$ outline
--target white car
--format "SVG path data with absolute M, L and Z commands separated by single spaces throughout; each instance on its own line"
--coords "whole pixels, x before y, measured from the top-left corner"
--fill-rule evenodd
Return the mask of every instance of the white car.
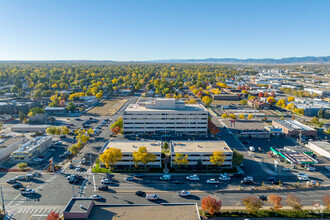
M 253 177 L 249 176 L 248 176 L 243 179 L 246 181 L 252 181 L 253 183 Z
M 310 184 L 310 185 L 314 185 L 314 187 L 317 183 L 318 182 L 314 180 L 310 180 L 306 182 Z
M 195 173 L 194 175 L 188 176 L 187 175 L 186 180 L 195 181 L 199 181 L 200 179 Z
M 226 173 L 224 174 L 220 174 L 219 180 L 225 181 L 229 181 L 231 179 Z
M 147 194 L 146 197 L 146 199 L 151 200 L 158 200 L 159 199 L 158 195 L 154 194 Z
M 177 193 L 177 194 L 182 197 L 185 197 L 190 195 L 190 192 L 185 190 L 183 190 Z
M 30 195 L 35 193 L 35 191 L 31 189 L 26 189 L 20 193 L 23 195 Z
M 33 160 L 33 161 L 38 162 L 44 161 L 40 158 L 36 158 L 34 159 Z
M 329 172 L 330 170 L 330 166 L 325 166 L 325 170 L 326 168 Z
M 307 169 L 310 171 L 316 171 L 316 168 L 311 166 L 310 165 Z
M 297 176 L 308 176 L 306 177 L 310 176 L 306 173 L 298 173 Z
M 303 181 L 308 181 L 309 179 L 309 177 L 308 176 L 300 175 L 299 177 L 298 175 L 298 180 Z
M 111 180 L 106 178 L 106 179 L 101 180 L 101 184 L 110 184 L 113 182 Z
M 211 184 L 218 184 L 219 182 L 219 181 L 214 179 L 210 179 L 206 181 L 206 183 Z
M 51 152 L 55 152 L 57 150 L 53 148 L 49 148 L 48 151 Z
M 76 168 L 76 171 L 80 171 L 81 170 L 81 166 L 78 165 Z
M 97 195 L 92 195 L 91 198 L 95 200 L 101 200 L 103 198 L 101 196 Z

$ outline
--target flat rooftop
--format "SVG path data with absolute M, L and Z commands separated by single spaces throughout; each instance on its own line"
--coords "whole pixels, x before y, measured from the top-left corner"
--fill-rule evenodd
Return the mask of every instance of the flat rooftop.
M 3 149 L 4 149 L 13 144 L 25 138 L 23 137 L 7 137 L 9 138 L 0 139 L 0 150 Z
M 301 130 L 310 131 L 314 131 L 316 130 L 299 122 L 295 120 L 273 120 L 277 123 L 291 130 Z
M 181 220 L 199 220 L 199 216 L 196 204 L 162 204 L 160 205 L 133 205 L 111 206 L 95 206 L 87 219 L 90 220 L 100 220 L 98 219 L 107 220 L 168 220 L 176 219 Z
M 90 206 L 93 202 L 93 200 L 89 198 L 72 198 L 67 205 L 63 212 L 79 212 L 86 213 L 86 212 Z
M 32 151 L 36 148 L 38 147 L 49 139 L 51 139 L 51 137 L 49 136 L 39 136 L 23 144 L 22 147 L 13 152 L 13 154 L 18 153 L 28 153 Z
M 330 152 L 330 143 L 329 143 L 325 141 L 311 141 L 310 143 L 315 145 L 329 152 Z
M 219 151 L 228 152 L 232 152 L 232 151 L 226 143 L 227 142 L 220 140 L 222 141 L 173 141 L 171 145 L 172 152 L 177 153 L 183 153 L 190 152 L 188 153 L 197 152 L 210 152 Z
M 139 147 L 146 147 L 148 152 L 153 153 L 160 153 L 161 151 L 161 146 L 160 142 L 154 141 L 110 141 L 104 150 L 104 151 L 109 148 L 112 147 L 118 148 L 121 149 L 122 152 L 131 152 L 138 151 Z

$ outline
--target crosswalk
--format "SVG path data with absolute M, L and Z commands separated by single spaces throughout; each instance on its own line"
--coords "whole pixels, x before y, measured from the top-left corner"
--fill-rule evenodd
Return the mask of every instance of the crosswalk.
M 63 174 L 72 174 L 70 175 L 74 174 L 83 175 L 87 175 L 87 171 L 83 172 L 78 172 L 74 170 L 66 170 L 61 173 Z
M 7 208 L 8 214 L 8 216 L 14 217 L 17 219 L 23 219 L 27 217 L 28 216 L 46 216 L 50 213 L 52 212 L 59 213 L 61 214 L 63 211 L 65 207 L 61 206 L 16 206 L 16 205 Z

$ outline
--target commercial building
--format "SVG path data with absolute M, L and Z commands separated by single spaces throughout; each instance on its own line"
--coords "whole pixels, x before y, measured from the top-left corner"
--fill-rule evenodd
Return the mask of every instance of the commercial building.
M 174 166 L 175 156 L 176 153 L 180 153 L 188 156 L 188 162 L 189 162 L 188 166 L 196 166 L 199 160 L 205 166 L 212 166 L 214 165 L 210 162 L 210 158 L 215 151 L 222 151 L 225 156 L 225 160 L 221 167 L 226 168 L 232 168 L 232 161 L 233 153 L 225 141 L 171 141 L 171 166 Z
M 22 124 L 18 124 L 11 127 L 11 131 L 16 132 L 45 132 L 45 130 L 50 126 L 48 125 L 38 125 Z
M 123 128 L 125 134 L 146 134 L 144 133 L 154 134 L 206 134 L 208 127 L 208 111 L 202 104 L 185 104 L 182 100 L 178 101 L 174 99 L 162 99 L 158 98 L 156 99 L 129 105 L 123 112 Z
M 301 135 L 299 134 L 306 136 L 317 136 L 317 131 L 314 129 L 299 122 L 295 120 L 274 120 L 273 119 L 272 124 L 273 127 L 282 129 L 282 132 L 287 135 L 290 136 Z
M 225 100 L 229 101 L 234 100 L 238 100 L 241 98 L 238 95 L 234 94 L 212 94 L 212 98 L 215 100 Z
M 312 117 L 317 116 L 318 112 L 322 109 L 325 110 L 323 111 L 330 110 L 330 104 L 325 102 L 320 102 L 316 103 L 310 103 L 296 104 L 296 106 L 298 109 L 300 108 L 304 109 L 304 115 L 307 116 Z
M 95 203 L 93 199 L 80 197 L 81 198 L 73 197 L 69 202 L 63 211 L 63 215 L 66 220 L 80 219 L 95 220 L 103 219 L 122 220 L 155 220 L 153 219 L 162 220 L 174 219 L 187 220 L 201 220 L 199 213 L 198 207 L 196 203 L 175 203 L 145 204 L 124 204 L 120 205 L 106 204 L 100 204 Z
M 4 138 L 0 139 L 0 161 L 1 161 L 7 157 L 11 155 L 10 154 L 19 148 L 24 143 L 28 141 L 28 139 L 24 136 L 22 137 L 12 137 Z
M 47 107 L 45 108 L 44 109 L 46 114 L 51 115 L 55 115 L 59 116 L 63 115 L 62 116 L 67 114 L 67 108 L 65 107 Z
M 259 109 L 268 109 L 270 106 L 270 104 L 262 101 L 258 99 L 249 99 L 248 101 L 248 105 L 252 107 L 255 107 Z
M 22 162 L 28 162 L 35 157 L 39 155 L 50 146 L 52 145 L 52 137 L 50 136 L 39 136 L 25 143 L 18 149 L 12 153 L 11 152 L 11 157 L 13 161 Z
M 156 155 L 157 156 L 156 161 L 148 163 L 147 166 L 150 167 L 161 167 L 161 144 L 160 142 L 150 141 L 110 141 L 107 146 L 106 146 L 102 152 L 103 153 L 106 149 L 111 148 L 116 148 L 120 149 L 123 155 L 122 160 L 116 163 L 116 166 L 134 166 L 136 162 L 133 162 L 133 157 L 132 155 L 134 151 L 138 151 L 139 147 L 146 147 L 146 148 L 148 152 Z
M 330 143 L 323 141 L 310 141 L 306 146 L 310 149 L 317 153 L 318 154 L 329 159 L 330 159 Z

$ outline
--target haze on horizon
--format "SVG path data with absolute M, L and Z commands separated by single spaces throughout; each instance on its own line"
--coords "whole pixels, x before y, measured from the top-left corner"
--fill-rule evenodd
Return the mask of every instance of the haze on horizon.
M 137 1 L 132 0 L 122 1 L 108 0 L 88 1 L 72 0 L 42 1 L 0 0 L 0 60 L 93 60 L 136 61 L 176 59 L 233 58 L 274 58 L 316 56 L 329 56 L 330 46 L 330 31 L 329 27 L 330 19 L 330 1 L 322 0 L 283 0 L 255 1 L 234 0 L 230 1 L 219 0 L 201 1 L 176 0 L 162 1 L 145 0 Z

